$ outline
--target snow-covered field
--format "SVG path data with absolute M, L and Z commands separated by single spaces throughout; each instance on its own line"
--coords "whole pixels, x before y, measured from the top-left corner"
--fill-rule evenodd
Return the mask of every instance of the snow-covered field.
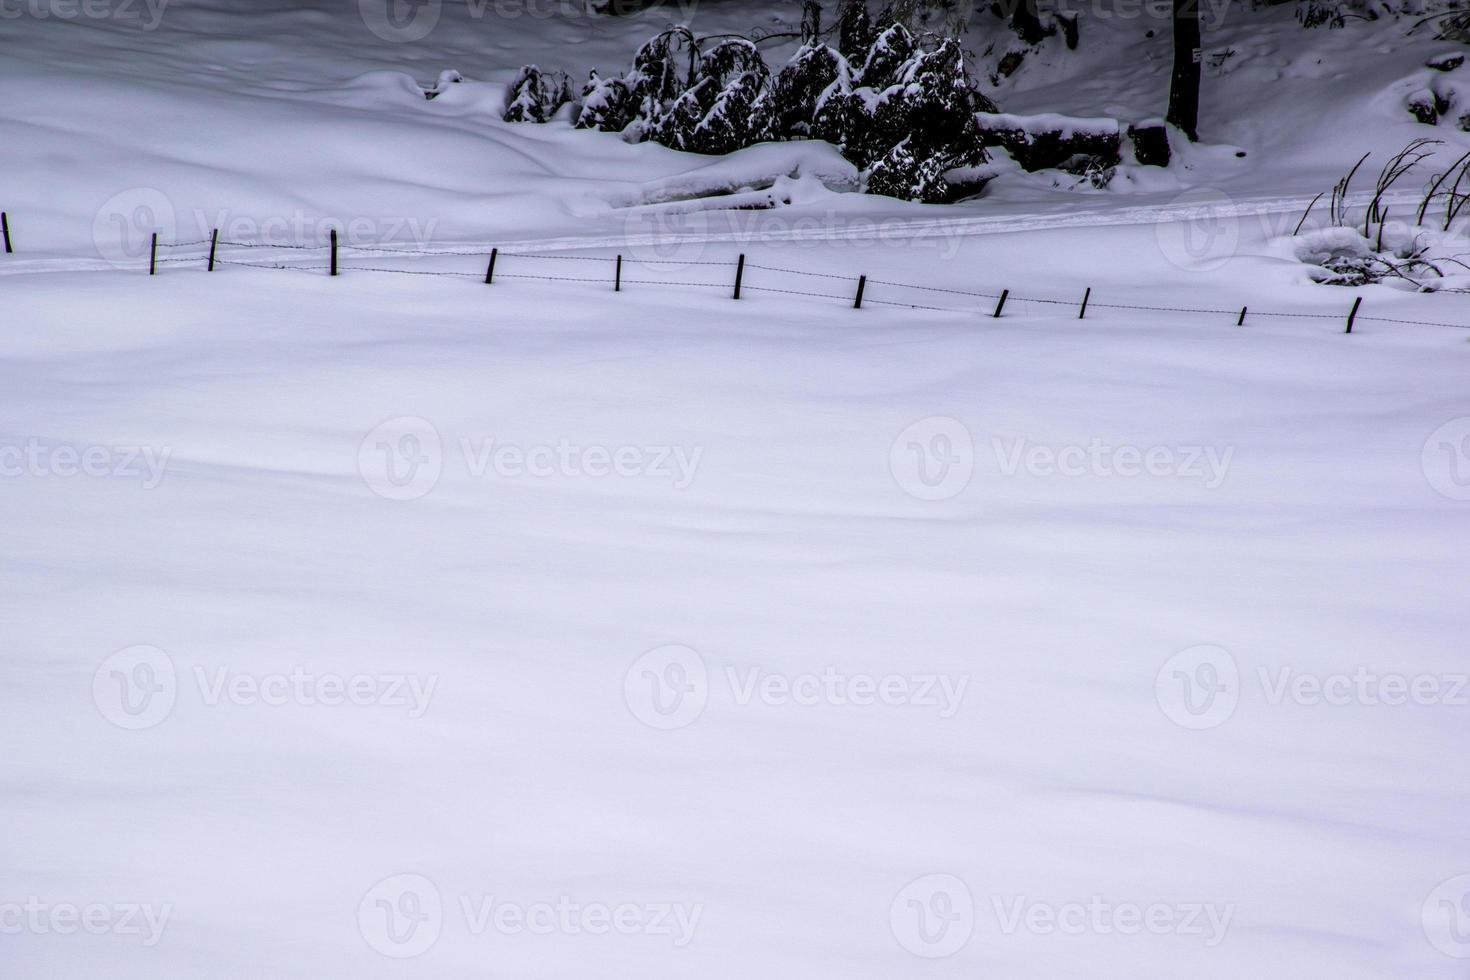
M 1317 33 L 1229 19 L 1216 38 L 1257 56 L 1206 96 L 1216 144 L 1112 193 L 1063 193 L 1018 179 L 978 202 L 932 209 L 830 190 L 842 161 L 814 146 L 769 146 L 722 163 L 594 134 L 494 122 L 501 87 L 521 61 L 617 67 L 668 16 L 509 18 L 445 6 L 441 27 L 411 44 L 378 40 L 349 5 L 176 1 L 159 17 L 0 17 L 0 167 L 17 253 L 0 256 L 0 464 L 7 647 L 0 693 L 0 977 L 327 978 L 1463 977 L 1470 968 L 1470 780 L 1465 595 L 1470 573 L 1470 329 L 1470 299 L 1312 286 L 1284 243 L 1305 201 L 1366 150 L 1396 148 L 1418 130 L 1389 97 L 1424 61 L 1381 24 Z M 331 225 L 354 245 L 470 253 L 414 258 L 351 250 L 343 277 L 233 266 L 205 274 L 189 246 L 147 277 L 146 232 L 314 246 Z M 1138 105 L 1101 106 L 1038 64 L 997 95 L 1007 110 L 1145 114 L 1164 64 L 1134 58 L 1115 85 Z M 669 211 L 708 173 L 783 176 L 773 211 Z M 711 2 L 694 14 L 702 31 L 743 30 L 771 15 Z M 1093 309 L 1020 300 L 904 291 L 889 281 L 1068 301 L 1093 287 Z M 233 248 L 233 261 L 317 265 L 322 253 Z M 1132 305 L 1323 314 L 1323 319 L 1137 311 Z M 410 87 L 446 69 L 471 79 L 430 103 Z M 761 288 L 850 294 L 859 272 L 873 279 L 865 306 Z M 511 275 L 606 277 L 624 253 L 626 288 Z M 730 264 L 743 251 L 751 264 L 741 301 L 729 298 Z M 1307 117 L 1311 99 L 1376 124 Z M 489 246 L 506 248 L 493 286 L 478 281 Z M 576 240 L 577 260 L 520 257 Z M 1359 294 L 1365 318 L 1345 337 L 1345 312 Z M 1096 75 L 1103 39 L 1073 67 Z M 387 275 L 362 265 L 463 276 Z

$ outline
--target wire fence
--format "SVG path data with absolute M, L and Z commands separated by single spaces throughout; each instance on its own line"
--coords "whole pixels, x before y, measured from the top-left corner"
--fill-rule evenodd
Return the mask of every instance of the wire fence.
M 213 271 L 224 266 L 338 276 L 349 272 L 477 280 L 489 285 L 505 279 L 604 286 L 620 292 L 624 286 L 688 287 L 727 290 L 736 300 L 744 293 L 760 293 L 844 302 L 859 310 L 865 305 L 970 315 L 1003 316 L 1008 303 L 1076 309 L 1079 319 L 1097 311 L 1146 312 L 1231 318 L 1237 327 L 1257 318 L 1336 320 L 1351 334 L 1354 323 L 1367 322 L 1470 329 L 1470 324 L 1362 314 L 1362 296 L 1355 296 L 1350 309 L 1316 312 L 1257 309 L 1246 304 L 1236 308 L 1109 302 L 1093 298 L 1091 288 L 1072 298 L 1030 295 L 1004 290 L 970 289 L 797 268 L 748 260 L 744 253 L 733 259 L 649 259 L 627 254 L 593 255 L 458 248 L 432 249 L 339 243 L 334 232 L 330 242 L 316 245 L 226 240 L 213 233 L 212 238 L 170 243 L 151 241 L 148 267 L 150 275 L 165 267 L 194 266 Z M 482 270 L 395 268 L 388 263 L 472 257 L 485 264 Z M 673 270 L 694 270 L 695 280 L 671 275 Z M 623 275 L 627 265 L 633 274 Z

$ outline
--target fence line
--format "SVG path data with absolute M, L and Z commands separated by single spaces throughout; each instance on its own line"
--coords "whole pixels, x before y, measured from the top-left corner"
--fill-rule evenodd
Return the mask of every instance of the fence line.
M 334 233 L 331 243 L 318 245 L 225 240 L 215 232 L 207 239 L 168 243 L 152 240 L 149 258 L 150 275 L 159 267 L 202 264 L 311 273 L 326 271 L 332 276 L 352 272 L 476 279 L 492 284 L 495 278 L 608 285 L 620 290 L 622 284 L 733 289 L 733 298 L 739 299 L 741 290 L 849 302 L 858 309 L 864 304 L 1001 318 L 1007 300 L 1079 309 L 1079 319 L 1096 309 L 1237 317 L 1237 327 L 1251 317 L 1346 320 L 1348 334 L 1356 321 L 1470 329 L 1464 324 L 1360 314 L 1361 296 L 1355 297 L 1351 312 L 1323 313 L 1258 310 L 1244 304 L 1238 309 L 1157 306 L 1093 301 L 1090 287 L 1080 298 L 1064 299 L 1021 295 L 1008 289 L 990 292 L 783 267 L 745 260 L 743 253 L 737 260 L 649 260 L 627 255 L 597 256 L 490 250 L 491 266 L 486 273 L 437 270 L 417 270 L 339 263 L 339 253 L 367 253 L 380 257 L 487 257 L 487 251 L 456 249 L 439 250 L 339 244 Z M 495 269 L 495 256 L 520 260 L 604 263 L 615 270 L 611 277 L 542 274 Z M 727 282 L 687 281 L 670 278 L 627 278 L 622 275 L 623 264 L 638 266 L 677 265 L 681 267 L 727 268 L 735 274 Z M 867 285 L 997 301 L 993 313 L 982 309 L 927 305 L 865 294 Z M 330 253 L 325 264 L 286 264 L 280 261 L 248 261 L 216 255 L 217 245 L 250 250 L 282 249 L 298 253 Z M 743 281 L 745 269 L 779 275 L 851 283 L 855 292 L 840 294 Z M 182 256 L 167 253 L 208 245 L 210 255 Z M 11 254 L 7 214 L 4 225 L 6 254 Z

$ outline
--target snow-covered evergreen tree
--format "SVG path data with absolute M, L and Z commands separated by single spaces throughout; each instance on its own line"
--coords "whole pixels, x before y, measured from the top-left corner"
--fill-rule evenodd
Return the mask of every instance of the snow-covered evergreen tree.
M 701 153 L 722 154 L 772 138 L 773 113 L 772 101 L 766 79 L 760 72 L 748 71 L 739 75 L 722 90 L 713 105 L 696 127 L 685 148 Z
M 523 68 L 508 90 L 506 107 L 502 118 L 509 122 L 530 122 L 545 123 L 553 117 L 559 108 L 572 99 L 568 77 L 560 72 L 543 73 L 537 66 L 529 65 Z
M 660 117 L 651 121 L 648 131 L 648 138 L 671 148 L 685 150 L 693 149 L 694 133 L 717 99 L 719 92 L 716 81 L 710 77 L 698 81 L 693 87 L 686 89 Z
M 882 89 L 897 82 L 903 68 L 915 54 L 917 44 L 912 34 L 901 25 L 891 24 L 879 34 L 867 52 L 861 69 L 854 73 L 857 84 L 876 89 Z
M 575 124 L 577 128 L 589 128 L 603 131 L 622 132 L 633 120 L 637 112 L 638 101 L 630 85 L 622 78 L 602 79 L 594 69 L 590 74 L 581 94 L 581 109 Z
M 813 116 L 818 99 L 846 68 L 846 61 L 839 52 L 825 45 L 804 45 L 776 76 L 773 95 L 776 134 L 786 138 L 801 138 L 809 135 Z

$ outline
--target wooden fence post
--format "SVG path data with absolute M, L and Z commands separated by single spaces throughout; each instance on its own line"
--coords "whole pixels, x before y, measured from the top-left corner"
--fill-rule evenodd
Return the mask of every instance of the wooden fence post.
M 6 254 L 12 254 L 13 250 L 8 219 L 8 214 L 4 212 L 0 212 L 0 231 L 3 231 L 4 249 Z
M 1084 319 L 1087 309 L 1088 303 L 1090 299 L 1091 288 L 1087 287 L 1081 304 L 1081 308 L 1079 314 L 1079 319 Z
M 615 273 L 615 291 L 620 291 L 621 284 L 622 257 L 619 253 L 616 258 Z
M 218 229 L 212 229 L 207 271 L 211 272 L 214 271 L 216 262 L 216 255 L 218 240 Z
M 1355 298 L 1355 301 L 1348 317 L 1345 333 L 1351 334 L 1355 320 L 1362 302 L 1362 297 L 1360 296 Z
M 484 282 L 487 284 L 492 284 L 495 267 L 498 254 L 498 248 L 492 248 L 489 259 Z
M 734 287 L 733 299 L 738 300 L 741 298 L 741 290 L 743 278 L 743 273 L 745 265 L 745 256 L 742 252 L 738 257 L 736 275 Z
M 150 252 L 149 275 L 152 276 L 156 274 L 156 256 L 158 240 L 158 235 L 156 231 L 151 235 Z
M 1005 304 L 1008 297 L 1008 289 L 1003 289 L 993 313 L 993 318 L 1000 318 Z
M 866 275 L 860 275 L 857 288 L 856 296 L 853 309 L 861 309 L 862 302 L 866 283 Z
M 1248 307 L 1243 307 L 1241 311 L 1237 322 L 1237 326 L 1241 326 L 1244 324 L 1248 310 Z
M 338 234 L 336 228 L 330 230 L 330 275 L 334 277 L 338 275 Z

